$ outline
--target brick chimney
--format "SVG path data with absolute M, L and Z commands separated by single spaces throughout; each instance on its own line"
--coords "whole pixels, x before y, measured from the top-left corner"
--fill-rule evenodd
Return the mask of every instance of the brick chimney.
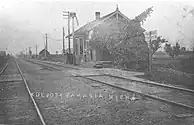
M 100 19 L 100 12 L 95 12 L 96 20 L 99 19 Z

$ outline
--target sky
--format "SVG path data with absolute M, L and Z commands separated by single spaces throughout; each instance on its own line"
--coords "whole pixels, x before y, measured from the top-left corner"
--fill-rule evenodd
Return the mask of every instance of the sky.
M 67 34 L 67 19 L 63 19 L 63 11 L 67 11 L 76 12 L 78 19 L 80 25 L 75 27 L 78 28 L 91 21 L 95 19 L 95 12 L 100 12 L 100 15 L 103 16 L 112 12 L 115 11 L 117 4 L 120 11 L 129 18 L 132 19 L 146 9 L 152 6 L 154 10 L 150 17 L 149 16 L 142 26 L 144 28 L 148 31 L 153 30 L 157 30 L 157 35 L 162 37 L 168 40 L 171 44 L 175 44 L 179 40 L 182 46 L 189 48 L 191 47 L 190 41 L 194 39 L 193 35 L 194 27 L 194 11 L 190 11 L 194 9 L 194 1 L 161 1 L 157 0 L 153 1 L 144 0 L 134 1 L 130 0 L 126 1 L 106 0 L 92 0 L 85 1 L 71 0 L 16 0 L 0 0 L 0 50 L 5 50 L 7 47 L 7 52 L 17 53 L 31 47 L 33 53 L 35 53 L 35 45 L 39 46 L 38 47 L 38 52 L 44 47 L 45 41 L 45 33 L 49 34 L 48 35 L 48 50 L 52 53 L 62 50 L 62 27 L 65 27 L 65 34 Z M 65 47 L 68 47 L 67 43 L 67 39 L 65 39 Z

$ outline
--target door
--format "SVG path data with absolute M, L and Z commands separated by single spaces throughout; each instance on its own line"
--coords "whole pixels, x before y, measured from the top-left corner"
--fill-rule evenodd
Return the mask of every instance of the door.
M 90 54 L 91 60 L 93 60 L 93 56 L 92 49 L 90 49 Z
M 84 50 L 83 40 L 84 39 L 80 38 L 80 55 L 83 55 L 83 48 Z

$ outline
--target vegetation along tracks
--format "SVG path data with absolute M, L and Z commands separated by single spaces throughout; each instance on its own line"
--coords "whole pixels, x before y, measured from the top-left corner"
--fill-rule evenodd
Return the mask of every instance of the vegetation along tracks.
M 73 76 L 80 77 L 97 82 L 109 86 L 126 91 L 136 93 L 149 98 L 157 100 L 173 105 L 188 109 L 189 110 L 194 110 L 194 98 L 193 100 L 194 94 L 194 90 L 184 88 L 168 85 L 151 82 L 146 81 L 142 81 L 129 78 L 124 78 L 120 76 L 116 76 L 104 74 L 96 75 L 80 75 L 79 73 Z M 54 65 L 50 63 L 49 65 L 48 63 L 46 64 L 42 63 L 41 65 L 45 65 L 53 67 L 63 67 L 60 65 L 61 66 L 57 66 L 57 64 Z

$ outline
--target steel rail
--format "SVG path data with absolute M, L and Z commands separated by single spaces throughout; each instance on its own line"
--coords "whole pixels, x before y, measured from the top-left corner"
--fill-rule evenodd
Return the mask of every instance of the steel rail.
M 25 60 L 39 65 L 46 66 L 44 67 L 50 70 L 54 70 L 52 69 L 57 70 L 63 71 L 61 69 L 54 67 L 49 66 L 41 62 L 38 62 L 27 59 L 23 59 Z
M 146 81 L 136 80 L 128 78 L 126 78 L 118 76 L 108 74 L 100 73 L 100 75 L 92 75 L 95 77 L 96 76 L 100 76 L 101 75 L 113 77 L 125 80 L 130 81 L 138 82 L 147 84 L 154 85 L 162 87 L 167 88 L 178 90 L 186 92 L 189 92 L 194 93 L 194 90 L 186 88 L 184 88 L 176 86 L 164 84 L 150 81 Z M 65 66 L 58 64 L 46 63 L 49 64 L 57 66 L 60 66 L 66 68 Z M 72 68 L 73 69 L 80 69 L 78 68 Z M 69 67 L 67 68 L 71 68 L 71 67 Z
M 0 72 L 0 76 L 1 76 L 7 67 L 8 66 L 8 62 L 7 62 Z
M 42 125 L 46 125 L 46 124 L 42 115 L 39 109 L 37 104 L 36 104 L 35 100 L 32 95 L 27 83 L 26 79 L 25 79 L 23 74 L 16 60 L 14 60 L 14 61 L 21 76 L 23 81 L 24 81 L 25 85 L 25 86 L 32 101 L 38 115 L 42 123 Z
M 103 84 L 119 89 L 130 92 L 136 93 L 143 96 L 153 99 L 157 100 L 170 104 L 185 108 L 192 110 L 194 110 L 194 107 L 192 106 L 191 106 L 184 104 L 173 101 L 163 98 L 156 96 L 151 95 L 139 92 L 129 89 L 124 88 L 116 85 L 112 85 L 108 83 L 97 80 L 83 76 L 79 75 L 75 76 L 78 77 L 80 77 L 90 80 L 101 83 L 102 84 Z M 166 87 L 171 88 L 169 87 L 171 86 L 164 86 L 156 84 L 152 84 L 154 85 L 163 86 L 161 87 Z M 184 91 L 188 89 L 185 89 L 184 88 L 182 89 L 180 88 L 178 89 Z M 102 74 L 101 72 L 102 75 L 106 76 L 110 76 L 112 75 Z M 139 82 L 141 81 L 135 80 L 132 81 Z M 170 89 L 175 89 L 177 88 L 173 87 Z M 187 91 L 192 92 L 192 89 L 191 91 L 189 90 Z M 51 63 L 50 65 L 52 65 Z M 74 75 L 73 77 L 75 77 Z M 114 77 L 113 75 L 112 77 Z
M 50 63 L 46 62 L 48 64 L 49 64 L 62 67 L 67 68 L 78 70 L 80 70 L 80 68 L 77 68 L 69 66 L 65 66 L 61 64 Z
M 82 76 L 80 76 L 80 77 L 90 80 L 101 83 L 105 85 L 106 85 L 119 89 L 130 92 L 133 92 L 146 97 L 157 100 L 171 104 L 181 107 L 186 108 L 192 110 L 194 110 L 194 107 L 192 106 L 191 106 L 184 104 L 173 101 L 163 98 L 160 97 L 147 94 L 135 91 L 131 89 L 127 89 L 116 85 L 112 85 L 108 83 L 97 80 L 90 78 Z
M 96 76 L 100 76 L 101 75 L 113 77 L 126 80 L 131 81 L 143 83 L 147 84 L 154 85 L 162 87 L 167 88 L 178 90 L 186 92 L 189 92 L 194 93 L 194 90 L 186 88 L 184 88 L 176 86 L 164 84 L 150 81 L 144 81 L 138 80 L 127 78 L 122 77 L 108 74 L 100 73 L 100 75 L 93 75 Z M 60 66 L 65 68 L 67 67 L 61 64 L 46 63 L 49 64 L 57 66 Z M 73 69 L 77 69 L 77 70 L 80 68 L 71 68 Z M 70 68 L 72 67 L 68 67 L 66 68 Z
M 78 68 L 70 66 L 66 66 L 62 64 L 57 64 L 48 62 L 44 62 L 45 63 L 53 65 L 60 67 L 69 68 L 77 70 L 80 70 L 80 68 Z M 43 62 L 41 61 L 37 60 L 39 62 Z
M 108 76 L 111 77 L 115 77 L 116 78 L 125 80 L 130 81 L 138 82 L 147 84 L 154 85 L 166 88 L 174 89 L 186 92 L 189 92 L 194 93 L 194 90 L 180 87 L 176 86 L 169 85 L 160 83 L 158 83 L 150 81 L 146 81 L 136 80 L 128 78 L 126 78 L 118 76 L 106 74 L 103 74 Z

